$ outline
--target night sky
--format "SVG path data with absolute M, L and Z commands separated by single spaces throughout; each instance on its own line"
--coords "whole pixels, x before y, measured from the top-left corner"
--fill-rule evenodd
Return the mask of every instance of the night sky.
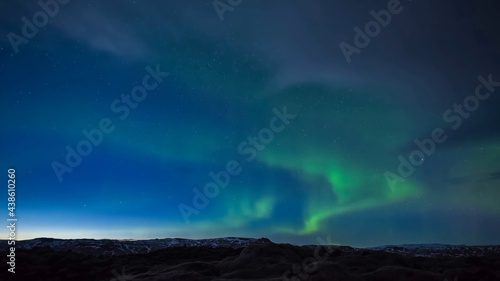
M 19 240 L 38 237 L 142 239 L 172 237 L 199 238 L 235 236 L 269 238 L 274 241 L 301 244 L 318 243 L 318 238 L 330 243 L 357 246 L 410 243 L 500 244 L 500 29 L 498 1 L 395 1 L 298 1 L 138 1 L 40 1 L 1 1 L 0 6 L 0 98 L 0 168 L 6 178 L 8 168 L 16 168 L 16 208 Z M 8 218 L 6 193 L 3 217 Z

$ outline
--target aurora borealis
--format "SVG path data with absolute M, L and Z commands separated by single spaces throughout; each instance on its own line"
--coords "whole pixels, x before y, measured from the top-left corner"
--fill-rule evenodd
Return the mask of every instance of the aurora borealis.
M 59 4 L 59 11 L 15 52 L 7 34 L 22 35 L 23 17 L 31 20 L 40 7 L 36 2 L 2 2 L 0 6 L 1 32 L 0 65 L 2 86 L 0 166 L 6 175 L 9 168 L 15 168 L 17 181 L 16 207 L 19 239 L 39 237 L 139 239 L 169 237 L 200 238 L 233 236 L 267 238 L 277 242 L 309 244 L 330 236 L 331 243 L 355 246 L 410 243 L 500 244 L 500 96 L 500 86 L 484 86 L 480 92 L 492 94 L 466 117 L 453 110 L 482 85 L 478 77 L 500 81 L 500 25 L 497 17 L 500 7 L 495 1 L 401 1 L 402 11 L 348 63 L 338 44 L 353 41 L 355 29 L 374 19 L 369 11 L 386 9 L 388 1 L 244 1 L 225 13 L 222 22 L 212 1 L 76 1 Z M 391 188 L 383 175 L 388 171 L 397 174 L 400 154 L 405 157 L 418 148 L 414 141 L 430 138 L 434 129 L 441 127 L 448 137 L 426 156 L 412 174 Z M 214 180 L 209 174 L 226 170 L 229 161 L 236 161 L 241 169 L 212 199 L 186 222 L 179 205 L 193 206 L 195 192 Z M 112 128 L 60 181 L 53 167 L 54 160 L 66 166 L 67 146 L 77 151 L 77 143 L 88 138 L 81 132 L 99 128 L 104 117 Z M 123 96 L 144 84 L 145 75 L 151 76 L 146 85 L 158 84 L 139 100 L 123 101 Z M 275 116 L 285 109 L 295 116 L 287 124 Z M 271 127 L 273 135 L 263 146 L 261 130 Z M 273 118 L 283 130 L 273 130 Z

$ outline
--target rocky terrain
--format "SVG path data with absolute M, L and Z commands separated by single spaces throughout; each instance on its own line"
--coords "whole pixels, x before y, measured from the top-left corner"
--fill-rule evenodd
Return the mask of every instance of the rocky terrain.
M 500 280 L 500 246 L 459 246 L 438 244 L 386 246 L 371 248 L 355 248 L 344 246 L 318 246 L 314 245 L 298 246 L 287 244 L 275 244 L 267 239 L 227 238 L 196 240 L 180 239 L 136 240 L 96 240 L 86 239 L 66 240 L 42 238 L 20 242 L 16 251 L 16 274 L 7 273 L 7 263 L 1 264 L 0 280 L 41 280 L 45 281 L 68 280 L 96 280 L 115 281 L 138 280 L 308 280 L 370 281 L 395 280 L 477 281 Z M 1 241 L 2 250 L 6 250 L 6 241 Z

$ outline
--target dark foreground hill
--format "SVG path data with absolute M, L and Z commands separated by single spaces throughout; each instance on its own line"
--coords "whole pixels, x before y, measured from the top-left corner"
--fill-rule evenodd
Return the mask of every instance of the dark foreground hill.
M 104 280 L 109 281 L 156 280 L 302 280 L 377 281 L 396 280 L 463 281 L 500 280 L 500 246 L 480 246 L 476 247 L 439 245 L 414 245 L 390 246 L 366 249 L 332 246 L 297 246 L 286 244 L 275 244 L 266 239 L 223 238 L 197 243 L 162 244 L 169 246 L 143 253 L 125 253 L 109 255 L 110 246 L 128 248 L 120 245 L 125 241 L 105 240 L 105 252 L 99 253 L 99 240 L 85 241 L 83 247 L 76 247 L 75 240 L 61 240 L 71 244 L 50 240 L 44 241 L 53 243 L 53 247 L 32 242 L 31 247 L 16 249 L 16 274 L 7 272 L 8 265 L 4 262 L 0 267 L 0 280 L 26 280 L 35 281 L 66 280 L 79 281 Z M 79 253 L 78 249 L 86 249 L 86 243 L 91 243 L 97 249 L 91 253 Z M 67 245 L 73 245 L 77 251 L 69 250 Z M 151 246 L 147 243 L 140 245 Z M 225 239 L 232 239 L 230 243 Z

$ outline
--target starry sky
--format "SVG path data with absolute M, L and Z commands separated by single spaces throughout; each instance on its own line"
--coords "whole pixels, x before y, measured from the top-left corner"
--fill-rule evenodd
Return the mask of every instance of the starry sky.
M 35 1 L 1 1 L 0 6 L 0 119 L 0 166 L 6 178 L 8 168 L 16 168 L 16 209 L 19 240 L 38 237 L 139 239 L 171 237 L 200 238 L 235 236 L 269 238 L 274 241 L 309 245 L 321 239 L 330 243 L 357 246 L 410 243 L 500 244 L 500 96 L 500 25 L 498 19 L 500 5 L 494 1 L 407 1 L 305 1 L 149 1 L 58 1 L 49 6 L 50 15 Z M 392 6 L 399 8 L 367 43 L 355 28 L 362 32 L 377 12 Z M 210 174 L 219 176 L 219 185 Z

